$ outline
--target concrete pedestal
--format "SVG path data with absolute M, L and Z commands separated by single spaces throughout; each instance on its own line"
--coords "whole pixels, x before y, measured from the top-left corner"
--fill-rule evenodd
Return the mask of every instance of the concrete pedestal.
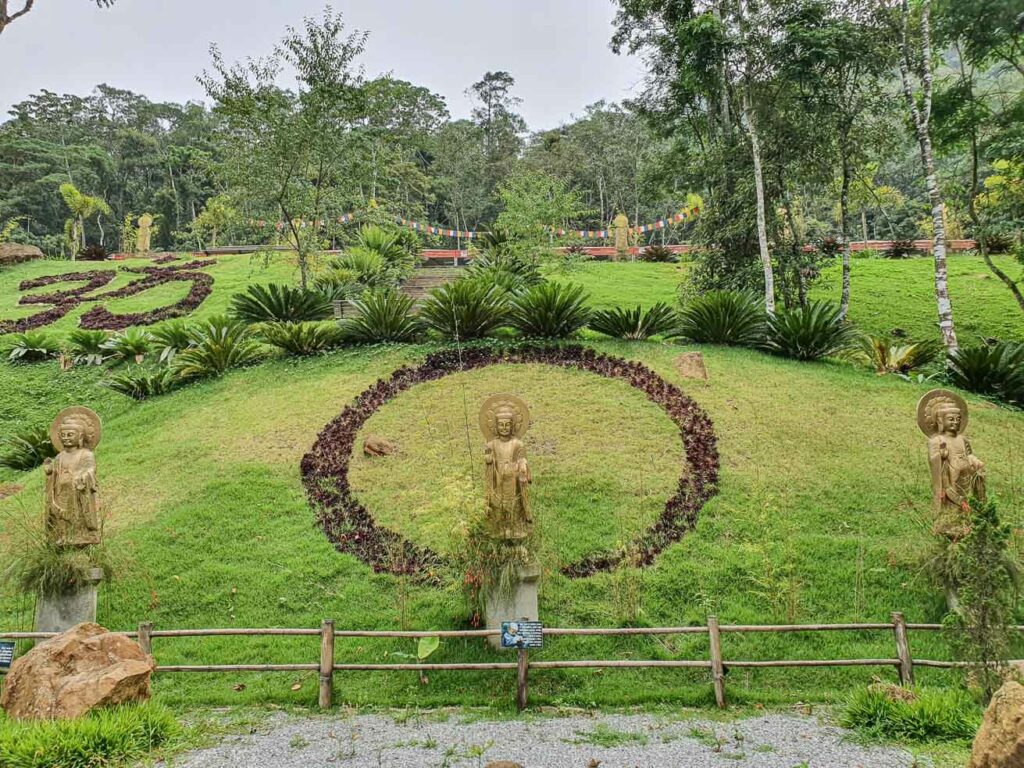
M 486 608 L 486 628 L 491 629 L 500 629 L 503 621 L 524 620 L 535 621 L 539 620 L 538 602 L 539 582 L 541 568 L 539 563 L 532 563 L 519 567 L 517 578 L 510 595 L 493 595 L 488 598 Z M 487 638 L 493 647 L 500 648 L 500 636 L 496 635 Z
M 83 622 L 95 622 L 97 614 L 98 585 L 102 579 L 102 569 L 92 569 L 86 583 L 74 589 L 58 595 L 40 595 L 37 600 L 35 622 L 35 631 L 40 632 L 63 632 Z

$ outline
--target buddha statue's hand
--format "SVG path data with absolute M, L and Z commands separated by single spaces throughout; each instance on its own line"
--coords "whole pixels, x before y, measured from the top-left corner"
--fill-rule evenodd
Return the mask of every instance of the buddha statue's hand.
M 43 463 L 43 469 L 46 474 L 53 474 L 53 462 L 51 458 L 46 458 Z

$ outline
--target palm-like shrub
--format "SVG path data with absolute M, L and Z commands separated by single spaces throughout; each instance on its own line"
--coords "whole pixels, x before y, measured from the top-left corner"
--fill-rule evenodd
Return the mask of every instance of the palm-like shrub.
M 420 308 L 420 317 L 427 326 L 445 338 L 458 340 L 477 339 L 486 336 L 505 323 L 508 309 L 507 302 L 501 290 L 492 284 L 464 278 L 432 290 Z
M 1024 343 L 1000 342 L 990 346 L 961 347 L 949 357 L 949 378 L 954 385 L 973 392 L 990 396 L 1019 407 L 1024 407 Z
M 404 247 L 400 238 L 397 234 L 375 225 L 366 225 L 361 228 L 357 237 L 358 246 L 378 253 L 389 266 L 398 266 L 409 260 L 411 256 L 410 252 Z
M 275 322 L 261 326 L 260 335 L 265 342 L 282 350 L 287 354 L 295 356 L 308 356 L 321 353 L 338 345 L 341 339 L 340 330 L 336 324 L 326 324 L 314 322 L 294 323 L 285 323 Z
M 632 340 L 644 340 L 656 335 L 669 335 L 675 331 L 678 317 L 671 307 L 663 302 L 659 302 L 645 311 L 639 304 L 633 309 L 616 308 L 609 310 L 599 310 L 594 312 L 588 325 L 591 329 L 611 337 Z
M 74 363 L 80 365 L 101 365 L 109 353 L 105 345 L 111 336 L 107 331 L 82 329 L 72 330 L 68 337 L 68 350 Z
M 880 375 L 890 373 L 906 375 L 937 360 L 942 350 L 941 344 L 937 341 L 912 342 L 904 344 L 894 343 L 890 338 L 864 335 L 860 341 L 861 354 L 876 371 Z
M 11 362 L 39 362 L 57 356 L 61 351 L 61 344 L 56 337 L 47 332 L 39 330 L 32 330 L 22 333 L 13 334 L 7 345 L 9 351 L 8 358 Z
M 751 293 L 734 291 L 713 290 L 696 297 L 687 303 L 680 313 L 677 334 L 694 342 L 703 343 L 742 346 L 755 346 L 763 340 L 765 328 L 765 313 L 758 297 Z
M 180 351 L 187 348 L 191 345 L 190 328 L 187 322 L 179 319 L 168 322 L 150 332 L 152 338 L 154 352 L 158 353 L 160 363 L 170 363 Z
M 137 327 L 130 327 L 114 335 L 104 343 L 104 348 L 117 358 L 123 360 L 133 360 L 137 364 L 142 362 L 146 355 L 151 349 L 153 341 L 151 334 L 147 330 Z
M 134 369 L 129 368 L 113 375 L 101 383 L 106 387 L 114 391 L 140 401 L 167 393 L 173 388 L 176 382 L 173 372 L 169 368 L 163 367 L 156 370 L 149 370 L 139 367 Z
M 671 263 L 679 262 L 679 258 L 674 252 L 664 245 L 657 244 L 653 244 L 642 249 L 639 254 L 639 260 L 646 262 Z
M 581 286 L 557 283 L 545 283 L 534 287 L 511 301 L 510 314 L 510 324 L 525 336 L 537 338 L 565 338 L 575 334 L 589 322 L 591 311 L 585 304 L 589 297 Z
M 218 376 L 224 374 L 228 369 L 255 363 L 260 357 L 259 346 L 250 328 L 242 321 L 219 315 L 190 328 L 191 346 L 178 354 L 173 363 L 177 373 L 184 378 Z
M 764 348 L 776 354 L 804 361 L 816 360 L 828 356 L 848 352 L 857 345 L 859 338 L 858 330 L 842 318 L 840 308 L 828 302 L 816 301 L 803 307 L 768 317 Z
M 314 289 L 330 302 L 337 301 L 350 300 L 356 297 L 366 289 L 366 285 L 360 282 L 358 273 L 342 266 L 337 262 L 332 262 L 331 266 L 324 272 L 314 279 Z
M 367 287 L 381 287 L 395 283 L 397 278 L 390 272 L 387 262 L 377 251 L 360 246 L 355 246 L 348 249 L 344 255 L 332 263 L 332 269 L 335 274 L 350 275 L 355 276 L 355 281 Z
M 285 322 L 299 322 L 325 319 L 331 316 L 331 302 L 319 292 L 281 284 L 250 285 L 245 293 L 235 295 L 232 299 L 230 312 L 233 316 L 244 321 L 252 323 L 280 321 Z
M 467 277 L 493 283 L 512 293 L 517 293 L 529 288 L 543 283 L 544 279 L 537 264 L 530 258 L 507 249 L 507 243 L 503 243 L 484 250 L 477 255 L 468 269 Z
M 0 466 L 19 471 L 26 471 L 41 465 L 45 459 L 54 457 L 57 452 L 51 441 L 48 426 L 41 425 L 17 432 L 5 438 L 3 442 L 5 450 L 0 455 Z
M 357 313 L 355 317 L 343 320 L 340 325 L 343 338 L 354 343 L 362 343 L 407 342 L 412 341 L 422 333 L 422 326 L 413 313 L 414 299 L 392 290 L 368 291 L 353 303 Z

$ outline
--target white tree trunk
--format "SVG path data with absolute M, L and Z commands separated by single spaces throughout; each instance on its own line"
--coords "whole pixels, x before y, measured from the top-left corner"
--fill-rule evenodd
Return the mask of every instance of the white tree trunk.
M 757 228 L 760 256 L 764 274 L 765 305 L 766 311 L 770 314 L 775 314 L 774 275 L 768 245 L 766 226 L 765 198 L 760 146 L 758 133 L 749 108 L 749 98 L 744 95 L 743 104 L 743 114 L 745 127 L 749 137 L 751 145 L 757 206 Z
M 938 184 L 930 132 L 930 122 L 932 98 L 932 88 L 930 20 L 931 0 L 923 0 L 921 26 L 922 45 L 921 58 L 923 63 L 922 78 L 922 89 L 923 103 L 919 109 L 911 83 L 911 59 L 908 29 L 909 23 L 909 9 L 907 0 L 902 0 L 903 28 L 901 43 L 900 71 L 904 95 L 916 130 L 933 222 L 933 247 L 935 291 L 940 328 L 946 348 L 951 353 L 959 347 L 954 325 L 952 305 L 949 294 L 944 213 L 944 204 Z

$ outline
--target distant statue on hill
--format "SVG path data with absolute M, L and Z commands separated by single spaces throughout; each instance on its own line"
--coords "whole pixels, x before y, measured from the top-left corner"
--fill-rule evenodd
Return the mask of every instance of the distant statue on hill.
M 148 253 L 151 249 L 152 226 L 154 222 L 153 216 L 149 214 L 144 214 L 138 218 L 138 224 L 136 248 L 136 252 L 143 254 Z
M 985 499 L 985 466 L 973 453 L 970 442 L 964 434 L 968 421 L 968 410 L 966 402 L 957 393 L 937 388 L 920 399 L 917 410 L 918 424 L 928 439 L 928 458 L 931 475 L 934 511 L 936 515 L 935 532 L 949 538 L 959 538 L 967 533 L 970 498 Z
M 614 237 L 615 259 L 626 259 L 629 255 L 629 219 L 625 214 L 621 213 L 615 217 L 612 226 L 612 232 Z
M 523 545 L 531 534 L 533 522 L 530 510 L 529 496 L 530 472 L 526 456 L 526 448 L 522 438 L 529 427 L 529 409 L 521 399 L 513 395 L 499 394 L 486 399 L 480 411 L 480 426 L 485 438 L 485 477 L 487 520 L 491 533 L 494 537 L 510 544 Z
M 58 452 L 56 457 L 45 461 L 43 467 L 46 478 L 45 489 L 45 525 L 48 538 L 59 548 L 73 548 L 99 544 L 101 539 L 101 527 L 98 505 L 98 488 L 94 450 L 101 437 L 101 423 L 97 414 L 90 409 L 78 405 L 64 410 L 56 417 L 50 428 L 51 441 Z

